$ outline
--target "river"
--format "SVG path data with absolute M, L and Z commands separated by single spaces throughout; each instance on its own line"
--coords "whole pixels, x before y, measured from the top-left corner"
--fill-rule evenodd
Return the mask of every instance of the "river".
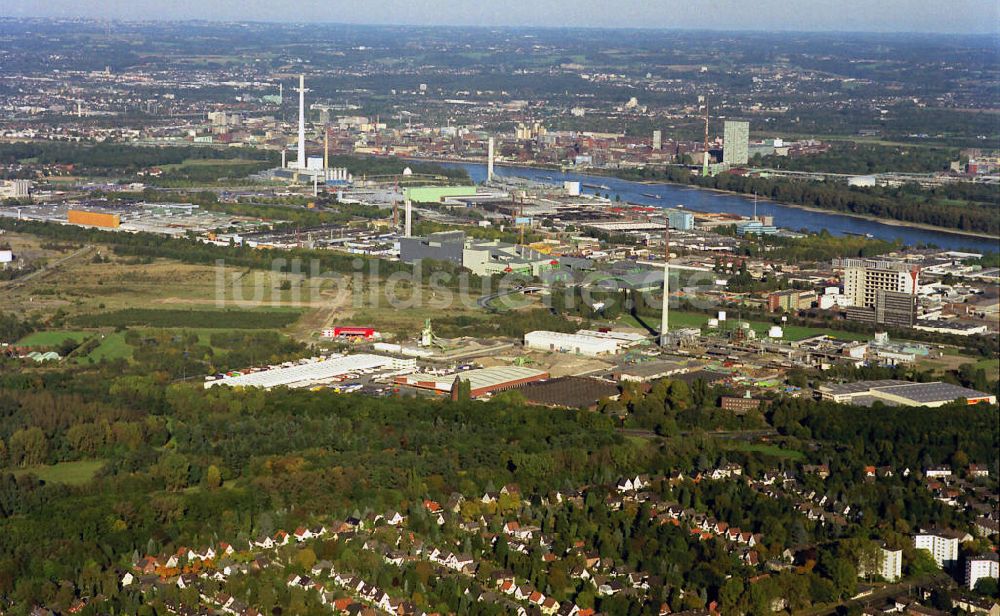
M 754 207 L 752 198 L 681 185 L 662 183 L 642 183 L 609 177 L 526 167 L 496 166 L 494 173 L 501 177 L 516 176 L 536 181 L 560 185 L 564 181 L 579 181 L 584 184 L 609 187 L 605 189 L 582 188 L 584 192 L 606 194 L 610 193 L 611 197 L 620 196 L 623 201 L 650 206 L 669 207 L 681 205 L 688 210 L 706 212 L 723 212 L 751 216 Z M 876 238 L 888 240 L 901 240 L 905 245 L 932 244 L 944 249 L 980 252 L 998 252 L 998 242 L 994 240 L 940 231 L 901 226 L 832 213 L 816 212 L 779 204 L 761 199 L 757 206 L 757 213 L 774 217 L 775 225 L 786 229 L 819 232 L 825 229 L 834 235 L 855 234 L 869 234 Z M 438 163 L 444 166 L 465 169 L 476 184 L 486 179 L 486 165 L 479 163 Z

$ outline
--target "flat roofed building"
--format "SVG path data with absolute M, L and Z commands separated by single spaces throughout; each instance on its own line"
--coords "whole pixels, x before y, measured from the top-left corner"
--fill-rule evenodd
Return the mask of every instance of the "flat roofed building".
M 471 370 L 439 376 L 416 374 L 396 377 L 395 383 L 415 388 L 432 390 L 441 393 L 450 393 L 456 380 L 468 381 L 470 385 L 470 395 L 474 398 L 499 391 L 503 391 L 516 388 L 531 383 L 546 380 L 549 376 L 549 372 L 520 366 L 501 366 Z
M 648 336 L 642 334 L 627 332 L 607 331 L 583 330 L 578 330 L 575 334 L 579 335 L 619 341 L 624 346 L 631 346 L 643 343 L 648 340 Z
M 618 353 L 622 343 L 618 340 L 585 335 L 540 330 L 526 333 L 524 337 L 524 344 L 525 348 L 536 350 L 570 353 L 589 356 L 612 355 Z
M 738 415 L 745 414 L 753 410 L 757 410 L 761 405 L 762 400 L 749 397 L 739 397 L 723 396 L 720 400 L 720 406 L 722 410 L 730 411 Z
M 620 381 L 645 382 L 653 381 L 672 376 L 687 373 L 690 369 L 686 363 L 671 361 L 651 361 L 623 367 L 615 373 L 615 377 Z
M 402 359 L 370 354 L 358 354 L 354 355 L 337 355 L 292 365 L 229 376 L 204 382 L 205 389 L 219 385 L 235 387 L 257 387 L 268 389 L 279 386 L 302 387 L 319 384 L 356 371 L 375 370 L 414 370 L 416 365 L 414 359 Z
M 894 380 L 882 380 L 878 381 L 863 381 L 838 385 L 821 385 L 819 391 L 823 399 L 845 404 L 861 404 L 873 401 L 882 401 L 889 404 L 908 406 L 939 407 L 959 399 L 966 399 L 970 405 L 982 403 L 995 404 L 997 400 L 995 395 L 943 382 L 918 383 Z
M 617 398 L 620 393 L 615 383 L 597 378 L 569 376 L 540 382 L 532 383 L 518 389 L 528 403 L 556 407 L 592 409 L 604 398 Z

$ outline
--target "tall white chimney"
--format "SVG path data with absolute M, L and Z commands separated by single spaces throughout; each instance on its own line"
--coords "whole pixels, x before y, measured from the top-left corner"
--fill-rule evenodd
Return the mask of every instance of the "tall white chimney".
M 665 220 L 666 225 L 664 237 L 665 247 L 664 279 L 663 288 L 663 300 L 661 316 L 660 339 L 660 346 L 665 347 L 668 342 L 668 333 L 669 327 L 668 323 L 669 307 L 669 270 L 670 246 L 669 219 Z
M 492 183 L 494 174 L 494 151 L 495 141 L 493 137 L 490 137 L 488 141 L 488 150 L 487 173 L 487 181 Z
M 412 205 L 411 200 L 407 199 L 405 202 L 404 237 L 410 237 L 412 229 Z
M 305 113 L 304 96 L 305 92 L 304 81 L 304 75 L 300 73 L 299 91 L 299 113 L 298 136 L 297 167 L 304 170 L 307 166 L 305 151 Z

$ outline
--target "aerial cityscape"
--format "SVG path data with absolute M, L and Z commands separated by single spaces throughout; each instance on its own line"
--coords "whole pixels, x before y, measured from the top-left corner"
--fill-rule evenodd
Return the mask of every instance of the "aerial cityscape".
M 673 4 L 562 2 L 475 8 L 448 0 L 300 7 L 228 2 L 12 2 L 0 11 L 0 615 L 415 615 L 621 616 L 793 614 L 850 616 L 1000 614 L 1000 6 L 946 8 L 915 0 L 909 13 L 895 0 L 839 23 L 835 7 L 805 0 L 799 12 L 765 0 L 755 11 L 723 0 L 726 16 Z

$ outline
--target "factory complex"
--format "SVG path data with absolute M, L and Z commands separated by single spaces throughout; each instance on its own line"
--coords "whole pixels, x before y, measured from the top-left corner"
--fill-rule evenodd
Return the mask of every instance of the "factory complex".
M 411 371 L 415 369 L 415 360 L 368 354 L 352 354 L 313 358 L 295 363 L 284 364 L 263 369 L 252 369 L 245 372 L 234 372 L 218 377 L 208 377 L 204 385 L 206 389 L 220 385 L 235 387 L 257 387 L 267 389 L 282 386 L 297 388 L 327 384 L 340 377 L 351 375 L 357 376 L 362 373 Z
M 442 394 L 456 394 L 455 384 L 459 381 L 468 381 L 471 397 L 476 398 L 502 391 L 514 389 L 530 383 L 540 382 L 549 378 L 549 372 L 531 368 L 515 366 L 499 367 L 476 369 L 438 376 L 419 374 L 404 375 L 395 377 L 395 384 L 427 390 Z

